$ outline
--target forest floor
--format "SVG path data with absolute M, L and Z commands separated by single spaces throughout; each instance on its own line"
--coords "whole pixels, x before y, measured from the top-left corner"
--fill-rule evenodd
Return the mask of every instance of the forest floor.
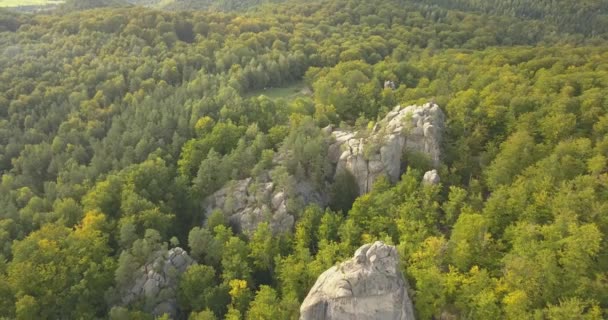
M 288 101 L 291 101 L 301 96 L 309 95 L 310 90 L 304 81 L 299 81 L 290 83 L 286 86 L 280 87 L 272 87 L 264 89 L 253 91 L 247 94 L 246 93 L 246 98 L 259 96 L 264 95 L 272 99 L 277 99 L 282 98 Z

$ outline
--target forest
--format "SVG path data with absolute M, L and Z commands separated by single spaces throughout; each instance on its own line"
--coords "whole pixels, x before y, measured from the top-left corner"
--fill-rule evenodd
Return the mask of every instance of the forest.
M 183 2 L 167 10 L 130 5 L 77 7 L 71 2 L 53 12 L 22 14 L 0 9 L 0 283 L 0 319 L 298 319 L 301 303 L 322 272 L 351 256 L 361 245 L 379 240 L 397 247 L 403 274 L 409 283 L 417 319 L 608 319 L 608 7 L 604 1 L 349 0 L 291 1 L 276 3 L 264 1 L 218 1 L 214 11 Z M 367 132 L 397 105 L 436 103 L 446 116 L 438 185 L 420 183 L 425 172 L 433 167 L 428 158 L 405 154 L 401 180 L 378 179 L 369 193 L 359 195 L 348 175 L 329 178 L 328 148 L 333 138 L 322 129 L 330 126 Z M 287 232 L 276 232 L 269 218 L 245 233 L 226 216 L 238 198 L 211 212 L 206 209 L 208 198 L 246 178 L 253 190 L 270 184 L 293 196 L 284 209 L 295 220 Z M 173 265 L 189 264 L 182 274 L 166 276 L 171 289 L 158 292 L 157 301 L 129 295 L 139 276 L 168 258 Z M 331 197 L 326 205 L 305 202 L 294 195 L 301 180 Z M 177 306 L 175 313 L 156 312 L 161 300 Z M 389 79 L 395 88 L 383 85 Z

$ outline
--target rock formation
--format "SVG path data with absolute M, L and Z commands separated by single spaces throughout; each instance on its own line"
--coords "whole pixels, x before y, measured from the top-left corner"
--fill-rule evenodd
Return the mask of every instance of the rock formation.
M 274 182 L 257 183 L 251 178 L 230 183 L 205 200 L 205 211 L 208 216 L 216 209 L 222 210 L 229 222 L 237 231 L 249 235 L 256 229 L 258 224 L 265 221 L 269 222 L 271 229 L 276 233 L 290 231 L 295 222 L 294 217 L 288 209 L 289 201 L 297 201 L 308 204 L 315 203 L 324 206 L 328 202 L 327 197 L 318 192 L 309 182 L 297 182 L 294 187 L 295 191 L 292 197 L 287 196 L 287 191 L 277 189 Z
M 354 132 L 338 130 L 332 132 L 336 142 L 330 146 L 329 153 L 330 161 L 336 165 L 336 175 L 342 170 L 346 170 L 354 176 L 357 182 L 361 195 L 370 191 L 375 180 L 382 175 L 386 175 L 392 183 L 397 182 L 403 172 L 402 159 L 404 153 L 419 153 L 428 156 L 434 166 L 438 166 L 440 162 L 440 148 L 442 132 L 444 127 L 444 114 L 436 104 L 426 104 L 421 106 L 396 107 L 382 120 L 375 125 L 371 133 L 366 137 L 361 137 L 358 132 Z
M 168 314 L 175 319 L 178 310 L 177 299 L 177 291 L 179 276 L 186 271 L 189 266 L 195 263 L 183 249 L 179 248 L 173 248 L 164 253 L 157 253 L 157 258 L 153 261 L 141 267 L 135 275 L 133 284 L 122 298 L 122 303 L 125 305 L 138 301 L 143 301 L 144 311 L 149 312 L 156 316 Z
M 395 107 L 384 119 L 378 122 L 370 132 L 355 132 L 328 127 L 323 129 L 324 133 L 333 137 L 333 141 L 328 148 L 328 156 L 332 167 L 328 180 L 345 171 L 353 175 L 358 185 L 359 195 L 370 191 L 375 180 L 385 174 L 393 184 L 397 182 L 404 170 L 403 155 L 409 153 L 418 153 L 427 156 L 434 166 L 438 166 L 440 161 L 440 149 L 441 137 L 444 126 L 444 114 L 435 103 L 428 103 L 422 106 Z M 251 234 L 260 222 L 267 221 L 275 233 L 291 230 L 295 221 L 293 207 L 315 203 L 323 207 L 329 203 L 327 192 L 319 189 L 307 181 L 295 181 L 289 193 L 283 188 L 278 188 L 269 178 L 256 182 L 250 178 L 231 182 L 205 200 L 203 206 L 207 217 L 217 208 L 222 211 L 235 229 L 246 234 Z M 282 155 L 277 153 L 274 163 L 279 163 Z
M 428 171 L 426 172 L 423 177 L 423 184 L 430 185 L 436 185 L 440 183 L 440 178 L 437 172 L 438 171 L 434 169 L 430 171 Z
M 238 231 L 247 232 L 255 229 L 258 223 L 264 221 L 265 215 L 276 221 L 270 225 L 283 230 L 282 224 L 290 228 L 293 223 L 293 217 L 287 214 L 285 199 L 280 192 L 273 196 L 274 184 L 271 182 L 264 184 L 260 190 L 251 190 L 252 182 L 252 178 L 236 181 L 224 187 L 215 193 L 206 200 L 206 206 L 205 211 L 208 215 L 214 210 L 221 209 L 228 220 Z M 268 205 L 270 199 L 274 200 L 271 206 Z M 274 211 L 271 215 L 271 207 Z
M 300 320 L 345 320 L 349 319 L 368 320 L 376 319 L 391 320 L 414 320 L 414 312 L 411 300 L 408 295 L 408 285 L 399 269 L 399 259 L 395 248 L 378 241 L 372 244 L 366 244 L 357 250 L 353 258 L 327 270 L 319 277 L 301 306 L 300 313 Z
M 384 89 L 390 89 L 395 90 L 396 88 L 396 86 L 394 82 L 390 80 L 386 80 L 384 83 Z

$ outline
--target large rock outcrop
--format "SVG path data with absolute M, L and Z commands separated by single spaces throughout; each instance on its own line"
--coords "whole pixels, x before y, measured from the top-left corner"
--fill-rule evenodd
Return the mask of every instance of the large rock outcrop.
M 295 220 L 289 209 L 290 201 L 297 201 L 308 204 L 315 203 L 324 206 L 327 202 L 327 197 L 320 193 L 312 184 L 303 181 L 295 183 L 292 197 L 288 197 L 288 191 L 276 187 L 276 183 L 270 182 L 259 183 L 250 178 L 242 180 L 233 181 L 206 199 L 205 204 L 205 211 L 208 216 L 215 210 L 221 210 L 238 233 L 250 234 L 255 230 L 258 224 L 265 221 L 269 222 L 271 229 L 276 233 L 289 231 L 293 227 Z
M 336 175 L 345 170 L 354 176 L 359 188 L 359 193 L 364 194 L 370 191 L 375 180 L 385 174 L 393 184 L 397 182 L 403 172 L 403 163 L 402 158 L 405 153 L 418 153 L 427 156 L 434 166 L 439 166 L 441 153 L 440 148 L 445 116 L 438 105 L 428 103 L 422 106 L 414 105 L 406 107 L 397 106 L 375 125 L 371 133 L 365 134 L 358 132 L 336 130 L 331 133 L 335 138 L 335 143 L 330 146 L 329 152 L 330 160 L 336 167 Z
M 143 301 L 144 311 L 149 312 L 156 316 L 160 316 L 164 314 L 169 314 L 172 318 L 176 317 L 178 309 L 177 300 L 177 293 L 178 283 L 180 275 L 184 273 L 189 266 L 197 263 L 182 249 L 178 247 L 167 251 L 154 253 L 157 257 L 151 262 L 141 267 L 133 277 L 134 281 L 123 296 L 121 301 L 123 305 L 128 305 L 135 302 Z
M 396 107 L 391 111 L 368 132 L 358 132 L 328 127 L 323 129 L 324 134 L 331 137 L 327 152 L 331 169 L 326 179 L 331 180 L 341 173 L 347 172 L 354 177 L 358 187 L 359 195 L 370 191 L 375 180 L 384 174 L 393 183 L 397 182 L 404 170 L 403 155 L 418 153 L 428 158 L 435 167 L 440 163 L 440 150 L 441 138 L 444 127 L 444 114 L 436 104 L 428 103 L 422 106 Z M 322 189 L 307 181 L 294 181 L 289 188 L 280 188 L 268 177 L 256 180 L 251 178 L 228 183 L 221 189 L 205 199 L 203 206 L 207 217 L 215 210 L 221 210 L 235 229 L 239 232 L 251 234 L 260 222 L 269 222 L 273 232 L 279 233 L 291 230 L 295 222 L 294 213 L 296 208 L 315 203 L 322 207 L 329 203 L 327 188 Z M 274 160 L 275 165 L 281 162 L 282 154 L 278 153 Z
M 399 259 L 395 248 L 378 241 L 372 244 L 366 244 L 357 250 L 353 258 L 327 270 L 319 277 L 301 306 L 300 311 L 300 320 L 347 320 L 351 319 L 364 320 L 380 319 L 385 320 L 415 320 L 413 306 L 408 294 L 408 285 L 399 269 Z

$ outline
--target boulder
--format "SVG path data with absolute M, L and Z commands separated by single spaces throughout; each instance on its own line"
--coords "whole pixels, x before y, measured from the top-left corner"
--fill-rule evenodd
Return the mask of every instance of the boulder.
M 368 320 L 376 319 L 391 320 L 415 320 L 412 302 L 408 294 L 409 287 L 400 270 L 398 254 L 394 246 L 387 245 L 379 241 L 372 244 L 366 244 L 358 249 L 353 258 L 329 269 L 319 276 L 300 308 L 300 320 L 345 320 L 349 319 Z
M 434 169 L 430 171 L 428 171 L 426 172 L 423 177 L 423 184 L 428 185 L 436 185 L 440 183 L 440 178 L 437 172 L 438 171 Z
M 151 313 L 155 316 L 160 316 L 166 313 L 172 318 L 176 318 L 178 313 L 177 292 L 179 277 L 186 271 L 189 266 L 195 264 L 194 260 L 182 249 L 178 247 L 166 251 L 155 253 L 156 258 L 152 261 L 141 267 L 134 275 L 132 285 L 124 291 L 121 301 L 123 305 L 128 305 L 139 301 L 143 301 L 144 311 Z
M 390 80 L 386 80 L 384 83 L 384 88 L 386 89 L 390 89 L 394 90 L 396 87 L 395 83 L 394 82 Z

